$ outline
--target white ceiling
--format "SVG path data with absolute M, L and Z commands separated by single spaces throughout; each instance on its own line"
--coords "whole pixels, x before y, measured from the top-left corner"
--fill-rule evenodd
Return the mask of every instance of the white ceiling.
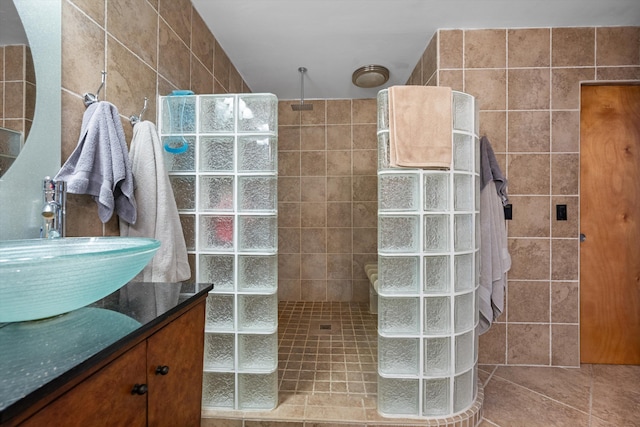
M 350 83 L 353 71 L 363 65 L 380 64 L 390 69 L 390 80 L 385 86 L 405 83 L 436 30 L 444 28 L 500 28 L 640 25 L 640 0 L 192 0 L 192 2 L 253 92 L 275 93 L 281 99 L 296 99 L 300 97 L 300 75 L 297 68 L 303 66 L 308 69 L 305 78 L 305 98 L 337 99 L 346 98 L 372 98 L 382 87 L 363 90 Z M 0 0 L 0 44 L 23 43 L 26 39 L 11 0 Z
M 372 98 L 382 87 L 364 90 L 351 84 L 351 73 L 362 65 L 379 64 L 390 68 L 390 80 L 385 86 L 405 83 L 436 30 L 446 28 L 456 29 L 590 26 L 617 26 L 640 25 L 640 0 L 191 0 L 195 7 L 253 92 L 275 93 L 279 99 L 296 99 L 300 97 L 300 66 L 307 67 L 304 86 L 305 98 L 339 99 L 344 98 Z

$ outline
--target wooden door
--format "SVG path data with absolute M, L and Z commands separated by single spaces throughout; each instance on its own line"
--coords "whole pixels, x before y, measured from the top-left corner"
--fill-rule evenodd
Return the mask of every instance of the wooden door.
M 204 339 L 205 303 L 204 300 L 148 339 L 147 356 L 147 375 L 149 388 L 148 405 L 148 425 L 156 427 L 200 427 L 201 415 Z
M 626 85 L 586 85 L 581 87 L 580 152 L 580 231 L 585 236 L 580 246 L 580 346 L 582 363 L 640 364 L 640 86 Z

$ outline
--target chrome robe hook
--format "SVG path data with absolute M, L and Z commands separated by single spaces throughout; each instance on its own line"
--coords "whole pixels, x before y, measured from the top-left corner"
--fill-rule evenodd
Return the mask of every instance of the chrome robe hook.
M 85 107 L 87 107 L 92 104 L 99 101 L 99 94 L 104 85 L 106 80 L 106 76 L 107 72 L 103 70 L 101 73 L 101 83 L 96 93 L 96 94 L 89 93 L 85 93 L 83 96 Z
M 143 107 L 139 115 L 138 116 L 134 115 L 130 116 L 129 119 L 132 125 L 132 126 L 136 124 L 141 121 L 142 121 L 143 115 L 146 111 L 148 107 L 148 99 L 149 98 L 145 97 Z

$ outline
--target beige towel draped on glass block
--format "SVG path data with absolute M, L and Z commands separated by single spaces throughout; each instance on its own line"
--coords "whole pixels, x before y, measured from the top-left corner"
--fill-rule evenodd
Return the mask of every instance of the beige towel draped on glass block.
M 389 101 L 389 132 L 390 166 L 397 167 L 439 168 L 447 169 L 451 168 L 452 150 L 452 113 L 451 88 L 447 87 L 419 86 L 391 86 L 388 91 Z

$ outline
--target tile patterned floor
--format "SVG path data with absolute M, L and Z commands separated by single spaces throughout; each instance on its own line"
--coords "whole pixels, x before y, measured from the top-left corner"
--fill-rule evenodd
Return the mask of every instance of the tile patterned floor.
M 279 374 L 281 394 L 308 395 L 336 394 L 357 397 L 375 397 L 377 378 L 377 316 L 370 313 L 366 304 L 331 303 L 325 302 L 281 302 L 279 310 Z
M 640 426 L 640 366 L 624 365 L 582 365 L 579 369 L 573 368 L 520 367 L 516 366 L 480 366 L 479 376 L 484 385 L 484 419 L 481 427 L 497 426 L 502 427 L 521 426 L 525 427 L 572 426 L 598 427 L 611 426 Z
M 377 316 L 369 313 L 367 304 L 314 302 L 281 302 L 279 312 L 279 355 L 280 403 L 274 411 L 204 411 L 202 427 L 299 427 L 414 426 L 431 424 L 407 419 L 390 419 L 381 417 L 376 411 Z M 479 378 L 484 387 L 483 419 L 479 427 L 552 427 L 559 426 L 582 427 L 640 426 L 640 366 L 584 365 L 578 369 L 485 365 L 479 367 Z M 461 420 L 455 427 L 473 427 Z

